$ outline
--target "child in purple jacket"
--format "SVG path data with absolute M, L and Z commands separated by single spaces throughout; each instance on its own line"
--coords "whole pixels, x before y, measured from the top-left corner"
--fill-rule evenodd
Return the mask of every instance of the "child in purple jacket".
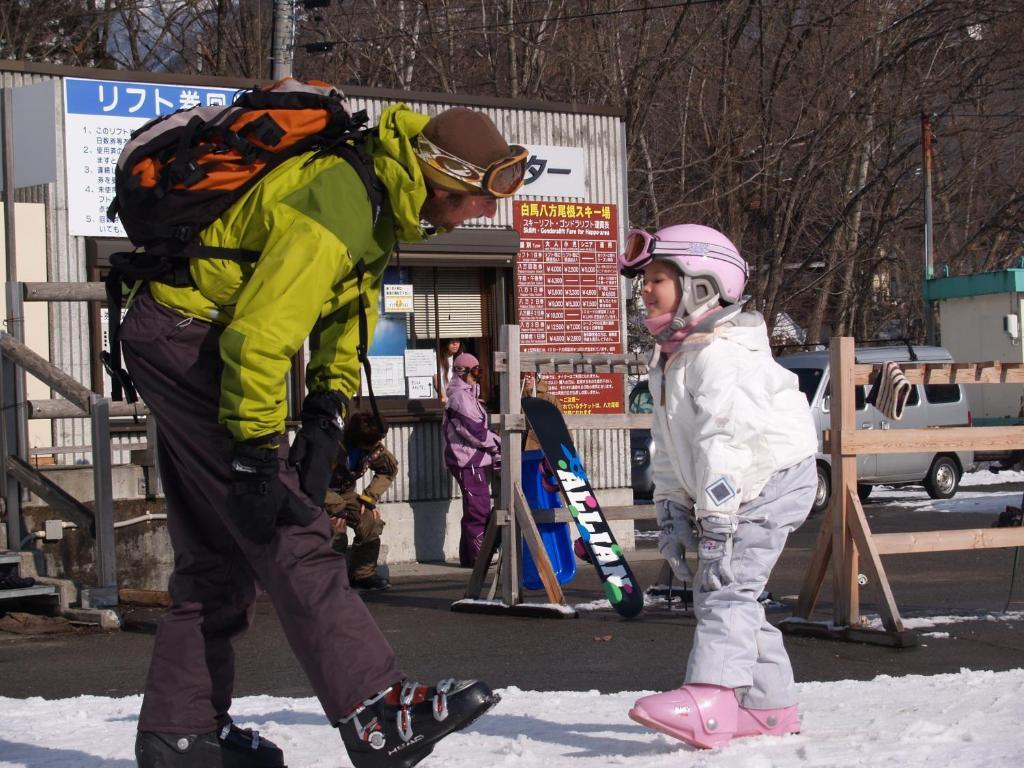
M 463 511 L 459 552 L 460 564 L 464 567 L 473 567 L 479 554 L 491 508 L 490 488 L 485 467 L 501 465 L 500 437 L 488 428 L 488 415 L 479 400 L 479 381 L 482 371 L 477 358 L 468 352 L 457 356 L 453 363 L 454 374 L 447 388 L 447 399 L 443 423 L 445 442 L 445 463 L 459 485 L 463 500 Z

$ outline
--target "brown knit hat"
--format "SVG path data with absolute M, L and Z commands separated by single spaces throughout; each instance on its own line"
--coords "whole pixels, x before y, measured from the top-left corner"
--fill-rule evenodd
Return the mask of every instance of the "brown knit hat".
M 431 118 L 422 132 L 423 136 L 438 148 L 451 155 L 485 169 L 493 163 L 509 157 L 511 149 L 491 119 L 481 112 L 466 108 L 457 107 L 446 110 Z M 457 176 L 448 174 L 418 157 L 421 170 L 429 185 L 456 192 L 479 192 L 480 188 L 462 181 Z

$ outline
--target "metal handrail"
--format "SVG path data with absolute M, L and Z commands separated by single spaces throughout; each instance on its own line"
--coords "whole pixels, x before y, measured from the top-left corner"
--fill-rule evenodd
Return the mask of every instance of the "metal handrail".
M 91 398 L 94 393 L 89 389 L 20 342 L 7 332 L 0 331 L 0 351 L 23 369 L 51 387 L 76 406 L 88 416 L 91 412 Z
M 55 410 L 68 409 L 71 416 L 83 416 L 90 419 L 91 425 L 95 523 L 97 588 L 82 589 L 81 602 L 83 607 L 114 607 L 117 603 L 117 577 L 113 514 L 112 468 L 110 429 L 110 403 L 108 399 L 92 391 L 39 355 L 9 333 L 0 331 L 0 361 L 5 379 L 16 379 L 19 369 L 31 374 L 64 397 L 66 402 L 57 400 L 41 401 L 52 405 Z M 9 444 L 7 450 L 22 462 L 13 466 L 5 460 L 4 472 L 8 485 L 5 501 L 8 525 L 8 547 L 15 550 L 21 547 L 21 496 L 19 488 L 25 479 L 24 474 L 36 471 L 27 462 L 27 441 L 11 450 Z M 0 415 L 4 423 L 0 428 L 6 430 L 9 418 L 18 418 L 18 425 L 25 425 L 31 406 L 27 400 L 20 401 L 6 386 Z M 39 298 L 34 300 L 74 300 L 79 298 L 64 291 L 48 299 Z M 21 284 L 21 292 L 9 292 L 15 303 L 29 292 L 25 284 Z M 12 307 L 16 317 L 21 315 L 20 307 Z

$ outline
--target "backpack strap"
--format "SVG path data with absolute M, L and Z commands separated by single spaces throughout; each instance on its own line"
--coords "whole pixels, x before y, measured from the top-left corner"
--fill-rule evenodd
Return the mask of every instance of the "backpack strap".
M 368 355 L 368 322 L 366 312 L 365 298 L 362 292 L 362 282 L 366 270 L 364 262 L 360 259 L 354 264 L 357 276 L 359 341 L 357 347 L 357 356 L 366 373 L 367 387 L 372 411 L 378 427 L 382 434 L 386 431 L 383 421 L 380 415 L 372 384 L 372 370 Z
M 350 129 L 336 139 L 313 154 L 303 165 L 308 165 L 321 157 L 331 154 L 341 156 L 357 173 L 362 181 L 371 204 L 373 224 L 375 227 L 386 200 L 387 190 L 375 172 L 372 155 L 364 149 L 368 137 L 377 133 L 378 127 L 368 128 L 363 127 L 368 121 L 368 115 L 364 109 L 352 114 L 349 120 Z
M 372 157 L 360 147 L 345 142 L 337 146 L 337 154 L 344 158 L 360 177 L 367 192 L 371 205 L 373 226 L 376 226 L 386 198 L 386 189 L 374 170 Z M 365 133 L 360 140 L 365 141 Z
M 123 253 L 112 255 L 112 264 L 105 281 L 105 291 L 107 299 L 108 321 L 108 342 L 111 350 L 101 352 L 101 361 L 110 378 L 111 384 L 111 399 L 115 401 L 124 400 L 129 403 L 137 402 L 138 396 L 132 380 L 127 370 L 123 367 L 119 334 L 121 319 L 122 297 L 122 284 L 124 277 L 117 267 L 113 266 L 114 256 L 127 256 Z

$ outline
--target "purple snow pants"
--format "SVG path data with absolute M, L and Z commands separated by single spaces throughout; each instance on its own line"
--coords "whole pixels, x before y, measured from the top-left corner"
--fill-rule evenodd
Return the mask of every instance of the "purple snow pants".
M 450 467 L 462 493 L 463 507 L 459 553 L 460 564 L 464 567 L 473 567 L 481 549 L 486 526 L 491 512 L 491 503 L 490 488 L 486 468 L 462 468 Z
M 345 559 L 331 550 L 332 531 L 325 514 L 318 507 L 311 526 L 284 526 L 267 546 L 254 544 L 232 530 L 222 515 L 230 481 L 231 436 L 218 421 L 221 369 L 219 349 L 220 327 L 186 318 L 157 304 L 148 292 L 141 292 L 124 320 L 120 333 L 126 364 L 144 401 L 156 418 L 158 433 L 158 461 L 166 499 L 168 529 L 174 552 L 174 567 L 169 584 L 172 606 L 159 622 L 138 725 L 140 730 L 185 734 L 209 732 L 224 724 L 231 704 L 235 666 L 232 641 L 251 624 L 258 585 L 269 594 L 289 644 L 307 676 L 331 723 L 337 722 L 370 695 L 402 679 L 393 652 L 358 595 L 349 588 Z M 282 445 L 280 471 L 281 480 L 299 496 L 297 472 L 286 463 L 287 444 Z

